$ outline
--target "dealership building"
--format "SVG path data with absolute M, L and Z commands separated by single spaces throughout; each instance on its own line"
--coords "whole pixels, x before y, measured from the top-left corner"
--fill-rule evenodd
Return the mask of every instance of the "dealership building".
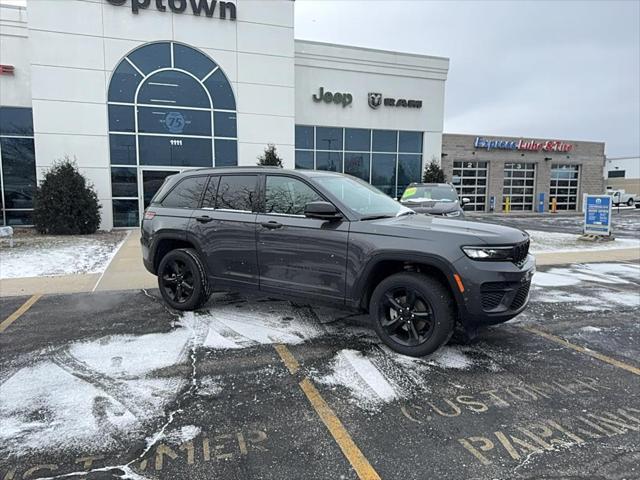
M 294 2 L 290 0 L 79 0 L 51 1 L 27 0 L 27 7 L 0 6 L 0 171 L 2 224 L 25 225 L 31 224 L 34 187 L 55 160 L 71 157 L 96 189 L 102 208 L 102 229 L 137 226 L 144 209 L 166 176 L 191 168 L 254 164 L 270 143 L 276 146 L 286 168 L 312 168 L 346 172 L 370 182 L 391 196 L 400 196 L 408 183 L 420 180 L 425 163 L 439 160 L 463 196 L 470 196 L 472 210 L 501 210 L 507 191 L 512 209 L 534 210 L 539 194 L 557 195 L 559 208 L 578 209 L 581 193 L 601 193 L 604 144 L 584 142 L 559 142 L 572 147 L 511 148 L 511 141 L 543 142 L 547 140 L 481 138 L 443 134 L 444 94 L 450 60 L 445 58 L 294 40 Z M 525 179 L 521 188 L 521 169 Z

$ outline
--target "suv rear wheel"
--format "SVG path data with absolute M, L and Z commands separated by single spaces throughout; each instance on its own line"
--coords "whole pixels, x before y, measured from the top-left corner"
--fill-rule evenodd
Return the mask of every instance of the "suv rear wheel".
M 455 324 L 455 310 L 451 294 L 438 280 L 420 273 L 407 272 L 395 274 L 385 279 L 375 288 L 370 301 L 370 312 L 376 332 L 383 342 L 394 350 L 402 354 L 412 356 L 423 356 L 432 353 L 449 340 L 453 332 Z
M 186 311 L 194 310 L 202 306 L 208 299 L 210 295 L 206 272 L 198 255 L 194 249 L 185 248 L 169 251 L 162 259 L 158 267 L 158 283 L 161 294 L 166 303 L 174 309 Z

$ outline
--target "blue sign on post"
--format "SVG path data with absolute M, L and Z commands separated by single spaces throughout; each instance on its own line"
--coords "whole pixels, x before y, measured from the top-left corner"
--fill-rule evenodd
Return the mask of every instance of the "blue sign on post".
M 538 212 L 540 213 L 544 213 L 545 205 L 545 194 L 544 192 L 540 192 L 539 194 L 538 207 Z
M 611 231 L 611 224 L 612 200 L 610 196 L 606 195 L 585 195 L 585 202 L 584 233 L 598 235 L 610 235 Z

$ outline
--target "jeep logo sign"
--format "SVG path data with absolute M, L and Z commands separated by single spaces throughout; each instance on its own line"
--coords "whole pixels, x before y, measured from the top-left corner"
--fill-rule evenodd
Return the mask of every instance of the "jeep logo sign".
M 172 13 L 184 13 L 189 5 L 193 14 L 199 16 L 203 14 L 207 17 L 213 17 L 217 6 L 218 8 L 218 18 L 225 19 L 236 20 L 236 6 L 233 2 L 212 0 L 153 0 L 153 3 L 156 9 L 161 12 L 167 12 L 167 6 Z M 130 0 L 132 13 L 136 14 L 142 9 L 147 9 L 151 5 L 152 0 Z M 117 6 L 123 6 L 129 0 L 106 0 L 111 4 Z
M 318 94 L 312 95 L 313 101 L 317 103 L 324 101 L 325 103 L 329 103 L 342 104 L 343 108 L 351 104 L 353 100 L 352 94 L 348 93 L 333 93 L 328 91 L 324 92 L 324 87 L 320 87 Z

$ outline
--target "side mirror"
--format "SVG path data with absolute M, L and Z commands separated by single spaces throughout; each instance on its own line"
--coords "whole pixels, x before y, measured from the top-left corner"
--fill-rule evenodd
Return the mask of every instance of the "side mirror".
M 321 201 L 313 201 L 315 202 L 310 202 L 305 205 L 304 215 L 308 218 L 313 218 L 325 220 L 329 221 L 338 219 L 342 218 L 342 216 L 335 206 L 329 202 Z
M 461 206 L 463 206 L 471 202 L 471 200 L 467 197 L 463 197 L 461 200 Z

